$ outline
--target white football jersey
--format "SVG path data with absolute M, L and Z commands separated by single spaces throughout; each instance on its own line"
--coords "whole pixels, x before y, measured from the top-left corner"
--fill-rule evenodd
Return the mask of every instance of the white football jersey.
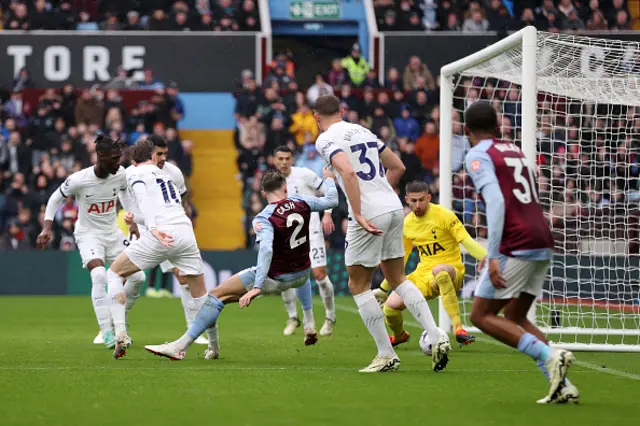
M 127 168 L 126 173 L 127 184 L 130 193 L 138 206 L 138 211 L 140 211 L 139 204 L 133 189 L 133 185 L 144 185 L 148 196 L 153 205 L 153 209 L 157 226 L 170 225 L 191 224 L 190 220 L 187 216 L 182 205 L 180 194 L 175 184 L 167 173 L 155 166 L 156 165 L 146 164 Z
M 352 167 L 358 177 L 361 195 L 361 213 L 365 218 L 370 219 L 389 212 L 403 209 L 402 205 L 397 195 L 387 180 L 384 168 L 381 162 L 379 155 L 386 147 L 371 131 L 359 125 L 342 121 L 331 125 L 326 131 L 320 134 L 316 142 L 316 149 L 330 166 L 332 156 L 339 152 L 344 152 L 347 156 Z M 344 184 L 339 174 L 335 172 L 339 185 L 345 194 Z M 350 204 L 348 212 L 352 213 Z
M 75 225 L 75 233 L 90 233 L 111 234 L 117 231 L 117 220 L 116 202 L 120 192 L 126 190 L 126 175 L 125 170 L 122 166 L 115 175 L 109 175 L 103 179 L 95 176 L 94 165 L 72 174 L 60 187 L 60 191 L 64 197 L 73 196 L 77 202 L 79 211 L 77 223 Z
M 323 179 L 310 169 L 302 167 L 297 167 L 293 166 L 290 173 L 286 178 L 288 196 L 296 195 L 305 196 L 316 196 L 316 192 L 324 183 Z M 309 225 L 311 233 L 321 233 L 321 227 L 320 216 L 318 212 L 312 212 Z
M 184 176 L 182 172 L 178 167 L 171 163 L 165 162 L 163 167 L 161 170 L 167 173 L 174 184 L 181 198 L 187 191 Z M 137 223 L 143 221 L 142 215 L 135 201 L 130 203 L 129 210 L 134 216 L 134 221 Z M 132 165 L 126 169 L 127 177 L 136 171 L 130 170 L 136 167 Z M 133 201 L 134 196 L 131 191 L 127 191 L 127 197 Z

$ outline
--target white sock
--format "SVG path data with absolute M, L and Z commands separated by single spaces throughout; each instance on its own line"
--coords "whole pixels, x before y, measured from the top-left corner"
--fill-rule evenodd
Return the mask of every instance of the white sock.
M 204 303 L 207 298 L 208 294 L 204 293 L 206 294 L 198 298 L 191 298 L 191 303 L 189 304 L 187 309 L 192 320 L 193 321 L 197 315 Z M 182 337 L 173 343 L 178 347 L 178 350 L 186 352 L 193 343 L 195 339 L 189 336 L 187 332 L 185 332 Z
M 332 283 L 328 275 L 322 280 L 318 280 L 317 283 L 319 290 L 325 309 L 325 317 L 335 322 L 335 313 L 334 292 L 334 288 Z
M 294 287 L 286 290 L 281 293 L 284 304 L 288 314 L 288 318 L 297 318 L 297 302 L 296 293 Z
M 439 337 L 438 329 L 427 302 L 424 297 L 416 286 L 408 280 L 406 280 L 394 290 L 402 299 L 407 308 L 414 317 L 427 332 L 430 344 L 436 344 Z
M 191 295 L 190 289 L 188 285 L 180 285 L 181 295 L 181 299 L 186 321 L 188 329 L 191 325 L 195 316 L 190 308 L 193 299 Z
M 92 283 L 91 296 L 94 309 L 99 327 L 103 333 L 111 330 L 111 317 L 109 305 L 109 299 L 107 293 L 107 273 L 104 266 L 93 268 L 90 274 Z
M 353 296 L 362 319 L 365 325 L 374 339 L 378 350 L 378 355 L 384 357 L 389 357 L 396 356 L 386 331 L 384 320 L 384 315 L 372 291 L 368 290 L 363 293 Z
M 217 322 L 214 326 L 206 330 L 206 332 L 209 342 L 209 347 L 212 348 L 219 350 L 219 339 L 218 326 Z
M 109 305 L 116 336 L 119 337 L 124 334 L 126 334 L 126 312 L 125 310 L 126 296 L 124 292 L 123 278 L 110 270 L 107 273 L 108 293 L 110 300 L 110 305 Z
M 146 279 L 145 273 L 141 271 L 138 271 L 127 278 L 124 286 L 124 290 L 126 297 L 125 312 L 127 316 L 135 304 L 140 295 L 140 289 L 142 285 Z
M 303 310 L 303 322 L 305 329 L 307 328 L 311 328 L 315 330 L 315 321 L 313 311 L 312 309 L 308 310 Z

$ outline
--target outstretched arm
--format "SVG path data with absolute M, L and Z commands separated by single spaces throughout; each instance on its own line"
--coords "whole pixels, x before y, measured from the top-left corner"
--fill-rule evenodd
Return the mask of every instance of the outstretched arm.
M 253 288 L 246 293 L 240 298 L 239 303 L 241 308 L 249 306 L 252 300 L 257 297 L 262 293 L 262 287 L 269 271 L 273 255 L 273 247 L 274 229 L 270 222 L 265 218 L 258 216 L 253 221 L 253 228 L 256 234 L 259 245 L 259 251 Z
M 312 211 L 319 212 L 331 209 L 337 206 L 339 201 L 337 189 L 335 182 L 333 178 L 326 178 L 324 185 L 326 185 L 326 192 L 325 196 L 321 197 L 305 196 L 301 197 L 310 207 Z
M 379 156 L 383 166 L 387 169 L 386 173 L 388 182 L 393 186 L 397 185 L 404 173 L 406 169 L 403 163 L 397 155 L 380 142 L 378 142 L 379 146 Z
M 52 238 L 52 223 L 59 208 L 65 197 L 65 195 L 62 191 L 62 185 L 51 195 L 46 206 L 43 227 L 41 232 L 38 236 L 36 242 L 39 249 L 44 249 L 51 240 Z

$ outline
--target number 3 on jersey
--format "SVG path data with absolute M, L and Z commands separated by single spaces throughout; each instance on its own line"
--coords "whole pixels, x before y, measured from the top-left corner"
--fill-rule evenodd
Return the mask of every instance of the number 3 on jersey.
M 303 244 L 307 241 L 307 235 L 300 236 L 301 231 L 303 230 L 304 224 L 304 218 L 298 213 L 292 213 L 287 218 L 287 227 L 289 228 L 296 224 L 296 226 L 290 238 L 290 248 L 293 249 Z
M 538 195 L 536 189 L 533 171 L 529 166 L 525 164 L 522 158 L 506 157 L 504 159 L 506 165 L 513 169 L 513 175 L 516 183 L 520 184 L 523 190 L 516 188 L 511 191 L 522 204 L 528 204 L 532 202 L 532 194 L 536 202 L 539 202 Z M 524 168 L 526 170 L 526 174 L 522 173 Z
M 165 203 L 170 203 L 172 199 L 175 202 L 179 204 L 180 202 L 175 189 L 173 181 L 166 182 L 160 178 L 156 178 L 156 182 L 160 185 L 164 200 Z
M 375 149 L 377 152 L 378 146 L 377 142 L 369 142 L 365 143 L 361 143 L 350 146 L 352 154 L 359 151 L 359 158 L 360 163 L 368 168 L 368 172 L 363 171 L 359 171 L 356 173 L 359 178 L 365 181 L 373 180 L 376 176 L 377 172 L 375 164 L 371 160 L 367 155 L 368 149 L 371 148 Z M 379 160 L 379 171 L 380 177 L 384 178 L 384 168 Z

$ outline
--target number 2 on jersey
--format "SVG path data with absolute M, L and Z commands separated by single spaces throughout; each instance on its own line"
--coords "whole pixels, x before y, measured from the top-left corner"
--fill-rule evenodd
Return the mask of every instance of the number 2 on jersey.
M 360 151 L 359 160 L 362 165 L 366 165 L 369 169 L 366 173 L 363 171 L 358 171 L 356 174 L 359 178 L 365 181 L 373 180 L 376 176 L 377 172 L 376 167 L 372 161 L 367 156 L 367 152 L 369 148 L 373 148 L 377 150 L 378 148 L 377 142 L 367 142 L 366 144 L 362 143 L 356 144 L 351 146 L 351 152 L 356 153 L 354 152 Z M 379 161 L 379 171 L 380 177 L 384 177 L 384 168 Z
M 156 181 L 160 186 L 164 199 L 165 203 L 170 203 L 172 199 L 175 202 L 179 204 L 180 201 L 175 190 L 174 185 L 172 181 L 165 182 L 163 179 L 157 178 Z
M 536 202 L 539 202 L 538 195 L 536 189 L 533 171 L 529 166 L 525 164 L 522 158 L 505 157 L 504 160 L 507 166 L 513 169 L 513 175 L 516 182 L 522 186 L 523 190 L 516 188 L 511 191 L 522 204 L 528 204 L 532 202 L 532 194 Z M 526 169 L 526 176 L 523 172 L 523 169 Z
M 303 244 L 307 241 L 307 236 L 303 235 L 300 239 L 300 234 L 303 229 L 304 223 L 304 218 L 298 213 L 292 213 L 287 218 L 287 228 L 291 227 L 295 224 L 297 224 L 290 238 L 290 244 L 291 250 Z

